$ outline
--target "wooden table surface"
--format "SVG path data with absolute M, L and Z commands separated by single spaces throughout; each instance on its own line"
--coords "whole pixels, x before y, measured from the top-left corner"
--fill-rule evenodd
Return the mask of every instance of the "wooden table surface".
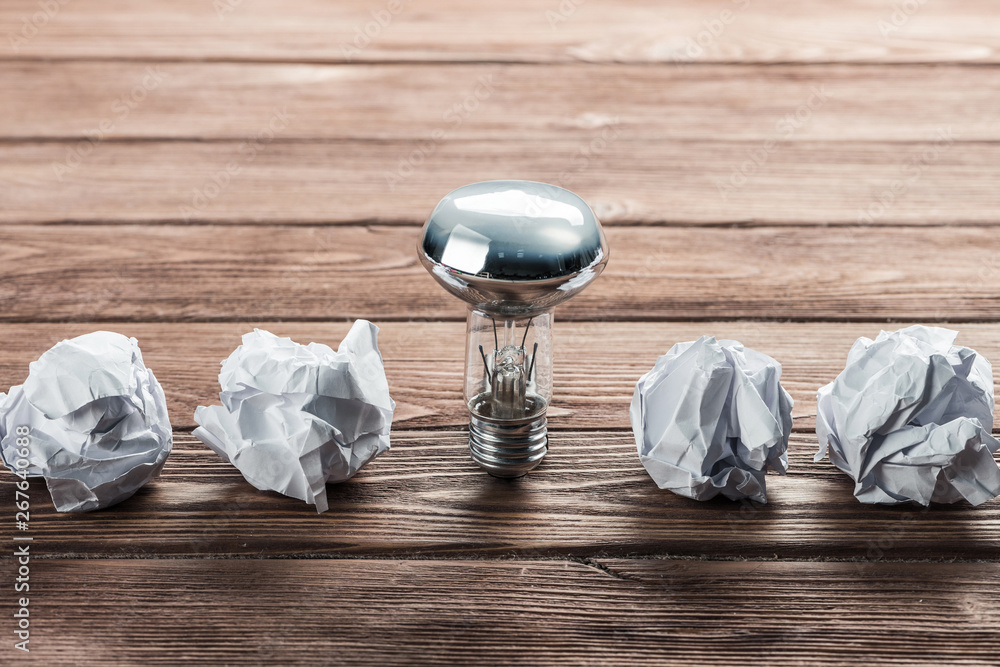
M 102 328 L 134 336 L 166 392 L 176 443 L 160 478 L 116 508 L 82 515 L 57 514 L 42 483 L 31 484 L 31 654 L 14 651 L 14 476 L 0 474 L 1 662 L 51 665 L 286 664 L 1000 664 L 1000 501 L 930 508 L 865 506 L 852 497 L 853 483 L 827 461 L 815 463 L 815 390 L 838 374 L 854 339 L 921 321 L 960 329 L 959 342 L 1000 360 L 1000 10 L 986 0 L 798 2 L 789 1 L 515 0 L 494 4 L 437 0 L 143 0 L 4 0 L 0 10 L 0 388 L 23 382 L 30 362 L 59 340 Z M 563 185 L 587 198 L 606 226 L 612 257 L 602 278 L 557 312 L 550 454 L 536 470 L 516 482 L 493 479 L 476 468 L 467 452 L 467 416 L 461 396 L 464 306 L 434 283 L 415 259 L 420 225 L 441 196 L 466 182 L 518 177 Z M 335 347 L 357 317 L 375 321 L 396 410 L 391 449 L 346 483 L 329 486 L 330 510 L 320 516 L 300 501 L 257 490 L 192 436 L 194 407 L 218 402 L 218 365 L 253 327 Z M 788 476 L 768 476 L 768 504 L 688 500 L 657 489 L 638 461 L 627 413 L 635 381 L 673 344 L 706 333 L 735 338 L 780 360 L 795 405 Z

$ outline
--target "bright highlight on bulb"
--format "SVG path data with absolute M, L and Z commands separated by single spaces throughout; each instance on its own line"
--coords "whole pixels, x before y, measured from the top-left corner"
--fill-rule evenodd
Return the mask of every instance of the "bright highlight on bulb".
M 470 449 L 473 459 L 493 476 L 514 478 L 525 474 L 543 460 L 548 447 L 546 410 L 552 398 L 552 352 L 551 331 L 554 306 L 575 295 L 599 275 L 607 261 L 608 251 L 602 228 L 590 208 L 580 197 L 560 187 L 525 181 L 495 181 L 468 185 L 449 194 L 439 203 L 427 221 L 417 252 L 422 262 L 443 287 L 468 303 L 465 397 L 470 414 Z

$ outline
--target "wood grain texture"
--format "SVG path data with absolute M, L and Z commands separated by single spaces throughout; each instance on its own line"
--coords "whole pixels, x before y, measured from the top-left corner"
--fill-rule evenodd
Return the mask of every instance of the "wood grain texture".
M 438 130 L 450 140 L 484 140 L 513 143 L 561 140 L 589 141 L 606 126 L 617 138 L 648 141 L 876 141 L 927 141 L 946 129 L 960 142 L 1000 140 L 1000 111 L 997 107 L 997 68 L 954 66 L 778 66 L 754 68 L 720 65 L 691 68 L 614 65 L 599 67 L 478 64 L 417 67 L 407 64 L 337 65 L 239 63 L 50 62 L 0 61 L 0 88 L 19 91 L 0 106 L 0 124 L 5 138 L 44 139 L 54 138 L 243 140 L 265 129 L 273 113 L 284 110 L 289 122 L 280 131 L 280 139 L 405 141 L 425 139 Z
M 633 561 L 602 559 L 588 563 L 537 560 L 493 561 L 210 560 L 202 561 L 35 561 L 40 591 L 32 598 L 32 613 L 38 613 L 37 634 L 32 636 L 32 657 L 45 664 L 174 665 L 186 662 L 241 665 L 288 664 L 442 665 L 691 664 L 852 665 L 865 658 L 889 665 L 990 665 L 1000 646 L 996 564 L 874 563 L 861 573 L 848 563 Z
M 783 365 L 782 384 L 793 395 L 796 430 L 813 429 L 816 389 L 833 380 L 843 368 L 850 347 L 859 336 L 875 337 L 881 329 L 897 329 L 908 323 L 777 323 L 746 321 L 681 323 L 557 322 L 554 331 L 554 401 L 548 413 L 552 429 L 629 429 L 628 410 L 636 382 L 676 342 L 694 340 L 705 334 L 737 340 L 778 360 Z M 178 430 L 194 429 L 193 412 L 198 405 L 218 404 L 218 365 L 236 348 L 242 335 L 258 327 L 305 344 L 314 340 L 336 348 L 352 324 L 344 321 L 302 323 L 246 320 L 222 323 L 129 323 L 95 322 L 44 324 L 0 324 L 0 390 L 24 382 L 29 364 L 58 341 L 103 328 L 138 338 L 146 365 L 153 370 L 164 389 L 172 424 Z M 393 427 L 398 430 L 418 428 L 447 429 L 467 427 L 468 415 L 462 398 L 464 322 L 378 322 L 380 347 L 392 396 L 397 403 Z M 990 360 L 1000 359 L 1000 328 L 993 324 L 943 324 L 961 331 L 957 343 L 973 348 Z
M 1000 23 L 987 0 L 953 2 L 681 0 L 512 0 L 501 5 L 440 0 L 146 0 L 4 0 L 0 16 L 0 390 L 25 379 L 28 363 L 60 339 L 103 328 L 135 336 L 167 393 L 176 442 L 161 477 L 119 506 L 83 515 L 56 514 L 41 480 L 30 483 L 32 662 L 48 665 L 481 664 L 995 665 L 1000 648 L 1000 501 L 930 508 L 865 506 L 852 497 L 853 483 L 827 461 L 815 462 L 814 391 L 838 373 L 854 338 L 918 321 L 951 321 L 965 344 L 994 360 L 1000 357 L 998 224 Z M 606 275 L 557 314 L 550 454 L 529 476 L 512 482 L 490 478 L 470 461 L 461 395 L 464 307 L 433 283 L 414 258 L 419 226 L 440 197 L 461 184 L 495 177 L 554 182 L 583 194 L 607 225 L 613 254 Z M 257 489 L 191 435 L 194 407 L 217 402 L 219 363 L 253 327 L 336 346 L 357 316 L 375 320 L 396 410 L 391 449 L 346 483 L 328 486 L 330 512 Z M 768 504 L 692 501 L 657 489 L 638 461 L 626 414 L 635 382 L 671 344 L 707 333 L 737 339 L 780 360 L 796 406 L 788 476 L 768 475 Z M 0 471 L 0 541 L 14 545 L 14 476 Z M 17 662 L 9 616 L 0 625 L 0 663 Z M 0 555 L 0 578 L 13 582 L 17 563 L 10 548 Z M 16 603 L 9 583 L 0 603 L 9 612 Z
M 649 0 L 568 2 L 517 0 L 494 6 L 448 0 L 427 3 L 354 0 L 335 3 L 307 0 L 275 4 L 260 0 L 224 0 L 214 3 L 193 0 L 123 3 L 105 0 L 68 4 L 36 21 L 36 34 L 23 25 L 40 8 L 33 0 L 9 0 L 0 9 L 1 54 L 7 58 L 134 58 L 317 61 L 342 62 L 374 61 L 639 62 L 643 63 L 732 62 L 752 63 L 819 62 L 960 62 L 993 63 L 1000 61 L 1000 27 L 988 18 L 993 6 L 985 0 L 922 4 L 893 21 L 893 5 L 873 0 L 840 2 L 834 12 L 826 3 L 764 0 L 707 3 L 678 0 L 666 3 Z
M 465 319 L 465 304 L 439 287 L 417 260 L 416 247 L 421 231 L 414 227 L 106 225 L 74 226 L 0 226 L 0 321 L 205 321 L 371 319 L 378 320 Z M 702 228 L 620 227 L 606 230 L 612 256 L 602 277 L 556 312 L 561 320 L 707 320 L 723 318 L 822 320 L 997 320 L 1000 262 L 993 228 Z
M 347 482 L 326 486 L 330 509 L 322 515 L 301 501 L 253 488 L 234 468 L 188 434 L 176 434 L 176 444 L 160 477 L 127 501 L 103 511 L 76 515 L 55 513 L 42 482 L 31 484 L 31 531 L 38 554 L 47 557 L 345 557 L 515 557 L 678 556 L 699 558 L 856 559 L 1000 559 L 1000 501 L 994 500 L 977 507 L 961 504 L 924 508 L 861 505 L 853 496 L 854 483 L 827 461 L 811 462 L 817 447 L 814 434 L 793 434 L 789 449 L 789 474 L 767 477 L 768 503 L 734 502 L 720 497 L 702 503 L 659 490 L 640 465 L 630 431 L 552 431 L 549 454 L 538 468 L 519 480 L 498 480 L 483 473 L 468 456 L 467 434 L 455 431 L 393 431 L 392 448 Z M 0 503 L 14 506 L 14 476 L 0 477 Z M 14 522 L 0 523 L 0 538 L 10 540 Z
M 0 223 L 93 222 L 343 223 L 380 222 L 404 225 L 420 225 L 442 196 L 463 184 L 482 180 L 517 178 L 553 183 L 579 192 L 606 223 L 665 225 L 912 225 L 997 224 L 1000 196 L 992 185 L 1000 179 L 1000 143 L 938 140 L 915 142 L 731 141 L 727 139 L 682 141 L 648 139 L 598 123 L 587 138 L 567 138 L 545 141 L 436 140 L 433 130 L 422 138 L 405 141 L 293 141 L 258 139 L 248 142 L 151 141 L 0 142 Z M 261 132 L 270 122 L 261 117 Z

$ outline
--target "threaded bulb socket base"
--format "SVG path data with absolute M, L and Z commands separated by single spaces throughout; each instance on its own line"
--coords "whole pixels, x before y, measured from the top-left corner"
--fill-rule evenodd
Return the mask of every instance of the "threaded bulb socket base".
M 512 478 L 521 477 L 538 465 L 547 453 L 547 419 L 544 411 L 522 420 L 499 420 L 487 418 L 472 412 L 470 419 L 469 447 L 473 460 L 491 475 L 500 478 Z

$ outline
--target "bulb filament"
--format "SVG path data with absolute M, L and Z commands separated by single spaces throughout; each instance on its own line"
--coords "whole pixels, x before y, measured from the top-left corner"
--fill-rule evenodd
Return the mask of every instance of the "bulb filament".
M 495 417 L 503 419 L 513 419 L 523 416 L 527 410 L 527 402 L 528 386 L 532 379 L 535 359 L 537 355 L 538 343 L 534 343 L 531 356 L 527 355 L 525 345 L 532 319 L 528 320 L 520 344 L 505 344 L 501 348 L 495 320 L 493 320 L 495 346 L 492 356 L 493 361 L 492 369 L 482 344 L 479 348 L 485 368 L 493 405 L 491 412 Z M 513 337 L 514 320 L 506 320 L 505 325 L 505 342 Z

